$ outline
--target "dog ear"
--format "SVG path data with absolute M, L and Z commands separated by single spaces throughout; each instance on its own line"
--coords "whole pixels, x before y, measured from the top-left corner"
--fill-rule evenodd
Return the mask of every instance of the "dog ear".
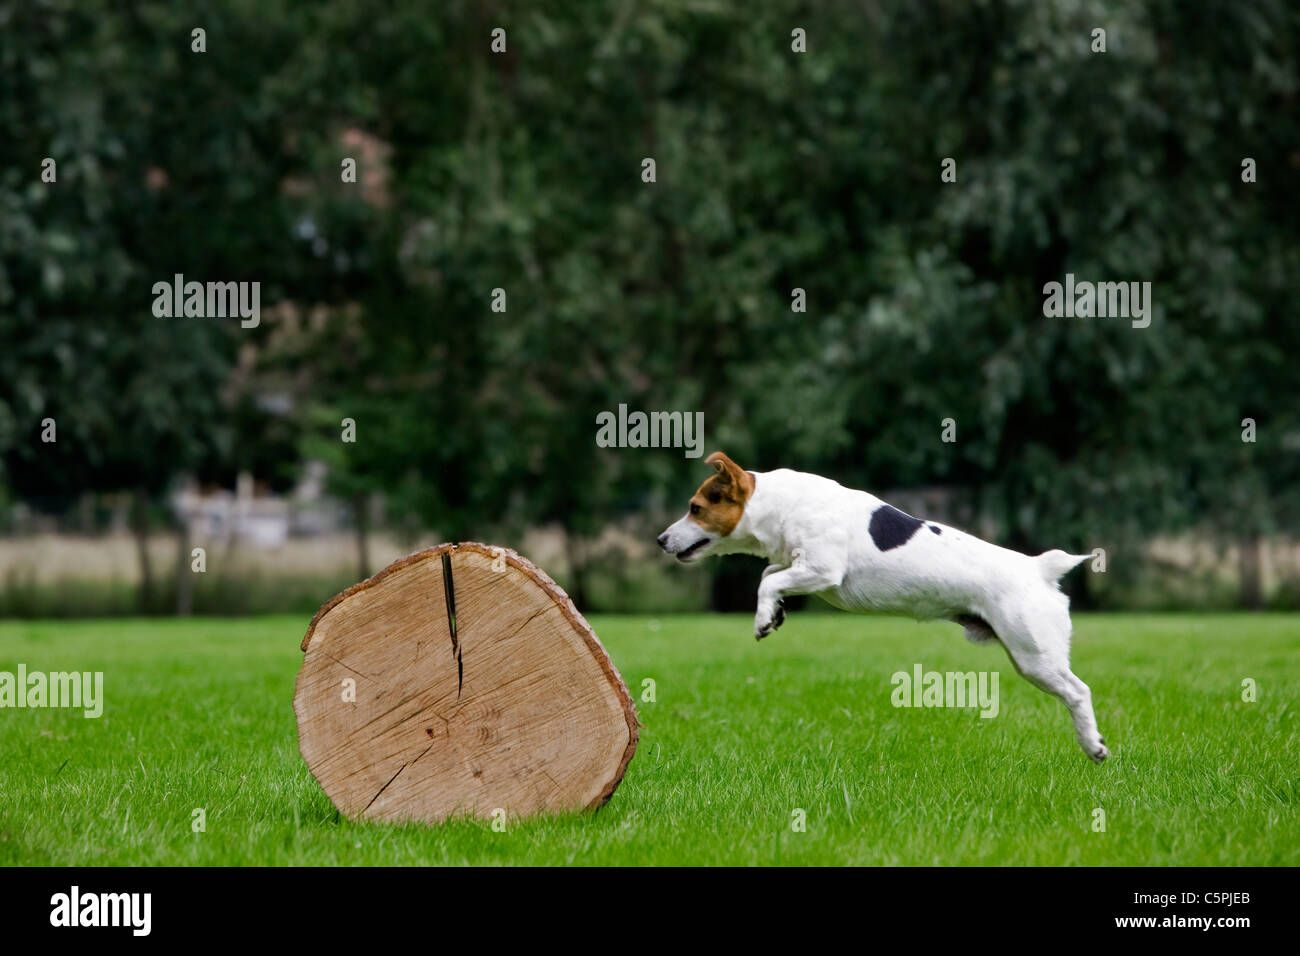
M 706 458 L 706 463 L 713 465 L 717 472 L 716 481 L 723 486 L 735 485 L 742 488 L 747 484 L 745 480 L 747 476 L 743 469 L 733 461 L 724 452 L 716 451 Z
M 736 467 L 729 457 L 721 451 L 715 451 L 705 459 L 706 463 L 712 465 L 717 473 L 717 481 L 721 484 L 729 484 L 731 480 L 730 470 Z

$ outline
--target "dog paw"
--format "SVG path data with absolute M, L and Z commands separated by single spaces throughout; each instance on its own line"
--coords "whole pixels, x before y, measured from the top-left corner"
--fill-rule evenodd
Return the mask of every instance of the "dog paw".
M 1093 745 L 1089 747 L 1085 747 L 1085 751 L 1094 763 L 1100 764 L 1109 757 L 1109 752 L 1102 738 L 1098 738 L 1098 741 Z
M 785 619 L 785 613 L 782 601 L 778 601 L 773 614 L 765 618 L 761 611 L 755 618 L 755 639 L 760 640 L 772 633 L 782 625 Z

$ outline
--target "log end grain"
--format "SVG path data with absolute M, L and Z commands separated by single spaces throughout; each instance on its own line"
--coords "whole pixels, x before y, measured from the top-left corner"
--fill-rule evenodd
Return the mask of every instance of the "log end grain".
M 611 797 L 635 752 L 639 725 L 630 694 L 603 646 L 562 589 L 541 570 L 509 549 L 469 542 L 443 545 L 407 556 L 333 598 L 315 615 L 302 642 L 304 657 L 294 697 L 302 757 L 335 806 L 350 819 L 438 822 L 459 815 L 518 817 L 596 808 Z

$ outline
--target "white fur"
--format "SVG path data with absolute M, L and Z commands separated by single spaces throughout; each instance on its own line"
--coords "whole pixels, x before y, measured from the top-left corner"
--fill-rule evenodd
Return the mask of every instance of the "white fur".
M 763 556 L 770 562 L 760 582 L 754 634 L 761 640 L 784 621 L 783 596 L 814 593 L 840 609 L 856 612 L 880 612 L 922 619 L 956 619 L 973 639 L 1000 639 L 1019 672 L 1035 686 L 1062 699 L 1071 712 L 1080 746 L 1097 763 L 1109 756 L 1096 724 L 1089 688 L 1071 672 L 1069 662 L 1071 627 L 1068 598 L 1058 589 L 1056 578 L 1088 557 L 1055 550 L 1034 557 L 1000 547 L 945 525 L 926 520 L 905 543 L 882 552 L 868 531 L 873 512 L 886 504 L 876 497 L 815 475 L 785 469 L 754 474 L 755 486 L 736 527 L 727 537 L 705 532 L 688 514 L 665 530 L 659 541 L 664 550 L 675 556 L 701 541 L 707 542 L 684 559 L 691 562 L 706 554 L 742 553 Z M 992 634 L 970 618 L 987 622 Z

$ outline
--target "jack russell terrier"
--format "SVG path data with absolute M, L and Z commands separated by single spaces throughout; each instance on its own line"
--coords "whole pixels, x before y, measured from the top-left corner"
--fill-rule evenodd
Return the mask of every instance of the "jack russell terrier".
M 868 494 L 816 475 L 784 469 L 763 473 L 745 471 L 719 450 L 705 460 L 717 470 L 691 497 L 687 514 L 667 528 L 657 540 L 663 550 L 685 564 L 709 554 L 743 553 L 761 556 L 771 562 L 761 576 L 754 630 L 760 640 L 784 623 L 783 596 L 816 594 L 837 608 L 855 612 L 878 612 L 959 622 L 972 642 L 1001 641 L 1020 674 L 1040 689 L 1061 699 L 1070 710 L 1080 747 L 1098 764 L 1109 755 L 1095 719 L 1090 690 L 1069 668 L 1071 624 L 1068 599 L 1059 589 L 1057 579 L 1088 557 L 1054 550 L 1032 557 L 994 545 L 945 525 L 912 517 Z

